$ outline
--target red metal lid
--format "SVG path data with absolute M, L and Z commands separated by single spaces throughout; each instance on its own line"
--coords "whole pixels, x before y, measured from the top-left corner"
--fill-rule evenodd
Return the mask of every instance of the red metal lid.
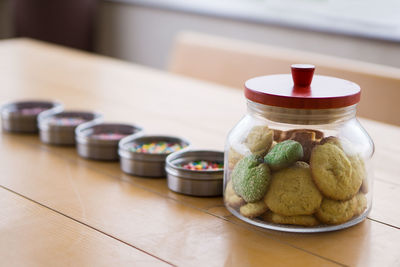
M 292 72 L 292 78 L 287 74 L 273 75 L 257 77 L 248 80 L 245 84 L 245 95 L 247 99 L 262 104 L 287 108 L 310 109 L 325 109 L 346 107 L 358 103 L 360 100 L 361 88 L 356 84 L 346 80 L 332 77 L 317 75 L 313 77 L 315 66 L 308 64 L 295 64 L 291 66 Z

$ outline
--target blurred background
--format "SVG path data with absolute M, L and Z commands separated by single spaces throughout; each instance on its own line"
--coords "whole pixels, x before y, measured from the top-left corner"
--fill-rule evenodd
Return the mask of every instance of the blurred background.
M 0 39 L 24 36 L 65 45 L 114 57 L 161 69 L 167 68 L 175 37 L 182 29 L 286 48 L 291 48 L 396 67 L 400 67 L 400 1 L 390 0 L 373 1 L 369 0 L 226 0 L 219 1 L 199 0 L 65 0 L 0 0 Z

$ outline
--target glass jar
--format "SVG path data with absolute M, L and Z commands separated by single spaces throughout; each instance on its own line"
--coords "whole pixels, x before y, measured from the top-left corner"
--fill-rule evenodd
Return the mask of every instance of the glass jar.
M 364 220 L 370 211 L 372 203 L 372 184 L 373 174 L 371 160 L 374 150 L 374 143 L 356 118 L 356 105 L 359 101 L 361 90 L 357 84 L 344 80 L 326 76 L 314 75 L 314 66 L 306 64 L 294 64 L 292 68 L 292 77 L 288 74 L 257 77 L 249 80 L 245 83 L 245 95 L 247 99 L 247 113 L 230 132 L 227 138 L 225 149 L 224 188 L 224 201 L 227 208 L 233 215 L 251 224 L 270 229 L 292 232 L 318 232 L 338 230 L 352 226 Z

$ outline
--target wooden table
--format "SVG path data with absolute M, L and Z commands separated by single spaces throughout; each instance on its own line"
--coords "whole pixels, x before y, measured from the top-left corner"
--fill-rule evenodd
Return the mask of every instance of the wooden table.
M 337 232 L 314 234 L 291 234 L 265 230 L 245 224 L 234 217 L 225 209 L 221 198 L 195 198 L 174 193 L 168 190 L 165 179 L 148 179 L 126 175 L 119 169 L 119 164 L 86 160 L 78 157 L 74 148 L 43 145 L 36 135 L 0 134 L 0 256 L 2 266 L 34 266 L 38 265 L 61 266 L 139 266 L 168 265 L 191 266 L 325 266 L 400 266 L 400 179 L 400 128 L 362 119 L 362 123 L 375 141 L 376 146 L 375 161 L 374 204 L 369 218 L 357 226 Z M 222 150 L 227 133 L 245 112 L 245 100 L 241 91 L 181 77 L 112 59 L 25 39 L 0 41 L 0 98 L 3 103 L 12 100 L 33 98 L 56 99 L 64 103 L 67 109 L 85 109 L 103 112 L 107 121 L 133 122 L 144 127 L 147 133 L 179 135 L 191 140 L 195 147 Z

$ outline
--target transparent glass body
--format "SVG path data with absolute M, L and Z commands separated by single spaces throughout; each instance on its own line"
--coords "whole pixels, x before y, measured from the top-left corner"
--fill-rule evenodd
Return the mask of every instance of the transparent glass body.
M 224 202 L 230 212 L 246 222 L 265 228 L 293 232 L 313 232 L 332 231 L 352 226 L 366 218 L 372 206 L 372 187 L 373 173 L 371 161 L 374 151 L 374 143 L 356 118 L 356 105 L 343 108 L 319 110 L 290 109 L 263 105 L 247 100 L 248 112 L 230 132 L 226 140 L 224 174 Z

